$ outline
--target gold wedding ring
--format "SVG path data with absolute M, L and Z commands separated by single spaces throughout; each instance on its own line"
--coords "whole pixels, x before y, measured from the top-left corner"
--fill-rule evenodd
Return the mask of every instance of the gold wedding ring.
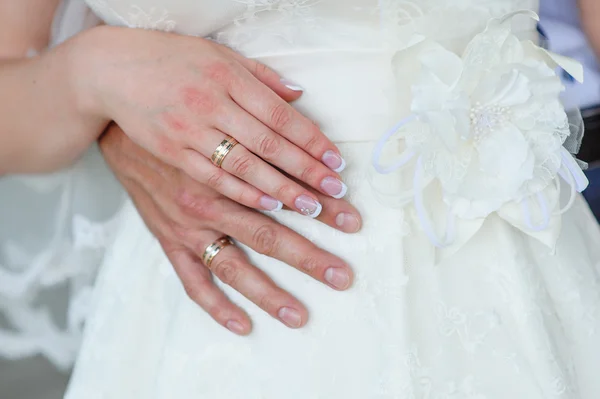
M 223 236 L 215 241 L 210 245 L 206 248 L 202 256 L 203 263 L 210 269 L 212 262 L 221 250 L 226 247 L 234 244 L 232 240 L 227 236 Z
M 229 136 L 221 142 L 212 155 L 211 160 L 214 165 L 220 168 L 225 158 L 229 153 L 238 143 L 236 139 L 230 136 Z

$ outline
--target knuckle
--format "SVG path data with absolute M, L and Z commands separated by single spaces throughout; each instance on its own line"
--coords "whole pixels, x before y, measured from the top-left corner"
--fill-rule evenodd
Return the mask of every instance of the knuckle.
M 254 244 L 254 249 L 261 254 L 269 256 L 273 254 L 276 250 L 277 246 L 277 234 L 276 230 L 273 226 L 267 225 L 263 225 L 256 230 L 253 234 L 252 240 Z
M 179 149 L 177 145 L 167 136 L 158 135 L 157 142 L 157 155 L 161 158 L 165 160 L 171 160 L 175 159 Z
M 311 166 L 307 166 L 309 167 L 304 168 L 301 173 L 299 177 L 301 181 L 306 182 L 311 182 L 313 178 L 313 176 L 315 176 L 317 172 L 316 168 Z
M 269 74 L 270 70 L 267 66 L 260 62 L 255 62 L 254 67 L 254 74 L 259 77 Z
M 280 154 L 282 148 L 281 141 L 274 135 L 265 133 L 260 136 L 257 140 L 258 147 L 262 158 L 268 161 L 277 158 Z
M 173 221 L 172 221 L 170 222 L 169 223 L 169 231 L 171 231 L 175 238 L 181 242 L 185 242 L 187 238 L 189 233 L 188 229 L 185 228 L 181 226 Z
M 311 129 L 308 133 L 308 139 L 304 146 L 305 151 L 312 154 L 321 152 L 327 147 L 327 143 L 319 129 L 315 125 L 315 127 Z
M 181 211 L 186 215 L 201 219 L 212 219 L 215 214 L 213 205 L 210 199 L 195 196 L 184 189 L 182 189 L 177 192 L 175 201 Z
M 252 190 L 242 190 L 233 197 L 234 200 L 239 204 L 253 208 L 260 202 L 260 195 L 258 196 L 254 194 L 253 194 Z
M 185 87 L 182 92 L 183 102 L 188 109 L 199 115 L 207 115 L 212 113 L 217 109 L 218 103 L 218 98 L 211 91 L 203 90 L 193 87 Z M 184 130 L 185 125 L 183 125 L 178 121 L 172 126 L 179 128 L 179 130 Z
M 258 300 L 258 303 L 259 307 L 271 314 L 276 312 L 277 306 L 277 305 L 275 300 L 272 295 L 267 294 L 263 294 Z
M 177 249 L 179 249 L 177 236 L 174 229 L 179 225 L 170 219 L 166 219 L 160 222 L 151 220 L 146 221 L 148 228 L 159 241 L 161 245 L 165 250 L 166 254 L 170 255 L 171 253 L 176 254 Z
M 276 130 L 281 130 L 286 128 L 290 123 L 292 119 L 292 113 L 291 109 L 289 105 L 285 103 L 281 103 L 276 105 L 271 109 L 270 114 L 270 119 L 273 126 Z
M 208 78 L 214 81 L 224 85 L 228 84 L 231 80 L 233 76 L 234 72 L 234 63 L 222 60 L 217 60 L 219 61 L 214 61 L 207 65 L 205 71 Z
M 216 169 L 209 177 L 207 180 L 206 184 L 211 188 L 218 191 L 223 185 L 224 183 L 226 172 L 225 172 L 221 169 Z
M 254 161 L 251 159 L 250 155 L 241 155 L 235 158 L 234 158 L 231 165 L 232 169 L 236 175 L 242 177 L 247 176 L 250 172 L 254 165 Z
M 189 129 L 189 125 L 186 121 L 184 117 L 168 111 L 166 111 L 159 115 L 165 127 L 171 131 L 176 132 L 184 132 Z
M 195 282 L 182 281 L 182 284 L 185 292 L 188 297 L 195 302 L 198 302 L 204 290 L 202 289 L 202 285 Z
M 236 261 L 231 260 L 227 259 L 219 262 L 213 267 L 213 271 L 222 282 L 230 286 L 236 286 L 239 279 L 240 273 L 240 267 Z
M 206 304 L 205 309 L 209 315 L 217 321 L 221 323 L 225 322 L 227 319 L 227 313 L 225 307 L 221 301 L 216 301 Z
M 294 192 L 295 190 L 293 186 L 289 184 L 283 184 L 274 191 L 275 198 L 281 199 L 283 202 L 287 202 L 283 199 L 294 197 Z
M 319 268 L 319 264 L 317 260 L 313 257 L 306 257 L 302 259 L 301 259 L 298 266 L 300 270 L 309 275 L 316 275 L 316 273 Z

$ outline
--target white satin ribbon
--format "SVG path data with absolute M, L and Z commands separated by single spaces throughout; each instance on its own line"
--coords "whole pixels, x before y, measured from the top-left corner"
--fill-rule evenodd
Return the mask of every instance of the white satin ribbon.
M 561 151 L 561 166 L 557 174 L 572 188 L 568 203 L 557 212 L 552 213 L 543 192 L 535 193 L 535 199 L 542 213 L 542 220 L 539 224 L 534 223 L 531 212 L 530 203 L 533 196 L 529 196 L 521 201 L 524 223 L 531 231 L 538 232 L 547 229 L 553 216 L 565 213 L 573 204 L 575 200 L 575 192 L 582 192 L 590 183 L 572 155 L 562 146 Z M 456 238 L 456 217 L 447 206 L 446 213 L 446 232 L 441 237 L 436 233 L 431 220 L 424 204 L 423 191 L 426 186 L 421 157 L 418 157 L 413 179 L 414 201 L 416 212 L 422 229 L 433 245 L 439 248 L 445 248 L 453 244 Z M 387 175 L 404 168 L 417 154 L 409 150 L 403 151 L 398 158 L 389 166 L 381 165 L 381 158 L 386 145 L 391 137 L 404 127 L 417 119 L 413 114 L 400 121 L 382 136 L 375 146 L 372 156 L 372 164 L 377 173 Z M 556 183 L 559 188 L 560 184 L 557 179 Z

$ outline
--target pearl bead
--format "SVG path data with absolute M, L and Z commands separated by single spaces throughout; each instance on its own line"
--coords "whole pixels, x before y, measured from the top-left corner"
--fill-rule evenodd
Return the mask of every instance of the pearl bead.
M 489 132 L 496 129 L 508 120 L 511 111 L 510 108 L 498 105 L 483 106 L 479 101 L 474 104 L 469 113 L 469 117 L 471 122 L 471 128 L 475 140 L 479 139 L 484 135 Z

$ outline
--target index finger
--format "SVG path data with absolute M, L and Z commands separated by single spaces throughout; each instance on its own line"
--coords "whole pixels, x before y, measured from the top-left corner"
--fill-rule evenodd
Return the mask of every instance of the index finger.
M 260 213 L 236 205 L 236 209 L 231 209 L 224 213 L 219 221 L 219 229 L 255 251 L 259 253 L 279 260 L 297 269 L 336 290 L 346 290 L 351 286 L 353 278 L 352 270 L 343 260 L 319 248 L 301 235 Z
M 303 150 L 314 158 L 319 160 L 331 169 L 339 173 L 345 168 L 345 162 L 338 149 L 325 135 L 318 126 L 299 112 L 244 68 L 240 67 L 238 71 L 240 76 L 229 87 L 229 95 L 238 105 L 265 125 Z

